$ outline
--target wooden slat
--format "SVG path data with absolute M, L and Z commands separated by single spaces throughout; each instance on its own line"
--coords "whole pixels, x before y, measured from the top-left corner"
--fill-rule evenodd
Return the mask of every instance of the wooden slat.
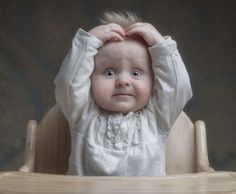
M 91 194 L 102 193 L 116 194 L 123 193 L 121 194 L 143 193 L 147 194 L 156 193 L 165 193 L 186 194 L 193 193 L 198 194 L 202 193 L 207 194 L 232 193 L 230 194 L 236 193 L 236 172 L 226 172 L 204 173 L 195 174 L 177 175 L 162 177 L 83 177 L 63 175 L 54 175 L 33 173 L 13 172 L 4 172 L 0 174 L 0 194 L 18 194 L 22 193 L 27 194 L 52 194 L 57 193 L 76 194 L 80 193 Z

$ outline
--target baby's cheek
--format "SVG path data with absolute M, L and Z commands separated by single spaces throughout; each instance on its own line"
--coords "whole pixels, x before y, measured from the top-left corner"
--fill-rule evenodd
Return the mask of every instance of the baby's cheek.
M 149 100 L 152 92 L 152 85 L 148 84 L 145 84 L 142 90 L 140 90 L 140 97 L 141 99 L 140 100 L 144 103 L 148 103 Z
M 142 101 L 144 101 L 142 102 L 147 104 L 150 98 L 150 96 L 151 92 L 149 91 L 145 91 L 147 92 L 144 92 Z
M 110 93 L 110 88 L 109 86 L 104 79 L 100 79 L 98 76 L 96 79 L 92 79 L 92 84 L 91 82 L 92 89 L 91 87 L 92 92 L 92 96 L 97 103 L 103 103 L 104 100 L 108 98 L 107 97 Z
M 100 92 L 98 88 L 94 88 L 92 91 L 92 97 L 97 104 L 97 105 L 101 107 L 104 102 L 103 103 L 104 99 L 104 96 L 102 95 L 103 93 L 101 90 Z

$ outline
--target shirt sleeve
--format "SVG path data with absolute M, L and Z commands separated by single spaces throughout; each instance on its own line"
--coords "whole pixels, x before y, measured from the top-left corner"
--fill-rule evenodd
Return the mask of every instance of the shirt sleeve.
M 90 94 L 90 85 L 91 87 L 90 75 L 92 74 L 94 67 L 94 57 L 97 52 L 97 49 L 102 46 L 103 43 L 100 40 L 81 29 L 79 29 L 74 38 L 72 42 L 71 48 L 64 60 L 57 76 L 56 77 L 54 82 L 56 86 L 55 93 L 56 102 L 58 103 L 65 116 L 69 122 L 70 125 L 79 120 L 83 111 L 88 104 L 91 104 L 92 100 Z
M 149 105 L 152 107 L 152 111 L 156 112 L 157 127 L 167 136 L 171 127 L 176 119 L 179 115 L 188 101 L 192 97 L 192 93 L 190 81 L 187 71 L 180 55 L 178 51 L 176 42 L 169 37 L 165 37 L 164 41 L 153 46 L 149 48 L 149 51 L 151 56 L 154 75 L 154 86 L 152 98 Z

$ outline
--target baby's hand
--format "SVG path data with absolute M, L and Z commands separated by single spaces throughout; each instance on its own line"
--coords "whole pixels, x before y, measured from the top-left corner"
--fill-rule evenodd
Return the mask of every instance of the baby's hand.
M 154 26 L 148 23 L 145 23 L 139 22 L 132 25 L 126 29 L 126 35 L 128 36 L 137 35 L 141 36 L 148 45 L 148 46 L 152 46 L 157 43 L 164 41 L 164 37 L 160 34 Z
M 99 39 L 104 43 L 110 40 L 118 41 L 122 41 L 124 40 L 125 32 L 123 28 L 119 25 L 118 24 L 110 23 L 111 24 L 103 25 L 102 25 L 95 27 L 88 32 L 93 35 L 97 38 Z

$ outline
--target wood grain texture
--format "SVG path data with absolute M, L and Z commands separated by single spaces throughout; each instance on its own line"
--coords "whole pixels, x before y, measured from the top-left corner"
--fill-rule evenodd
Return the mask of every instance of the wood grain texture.
M 236 193 L 236 172 L 227 172 L 205 173 L 182 175 L 175 175 L 163 177 L 83 177 L 63 175 L 55 175 L 32 173 L 10 172 L 2 172 L 0 175 L 0 193 L 3 194 L 52 194 L 57 193 L 76 194 L 80 193 L 89 194 L 94 194 L 98 193 L 103 194 L 107 193 L 112 194 L 125 194 L 140 193 L 150 194 L 154 193 L 159 194 L 159 193 L 178 194 L 226 194 L 232 194 Z

